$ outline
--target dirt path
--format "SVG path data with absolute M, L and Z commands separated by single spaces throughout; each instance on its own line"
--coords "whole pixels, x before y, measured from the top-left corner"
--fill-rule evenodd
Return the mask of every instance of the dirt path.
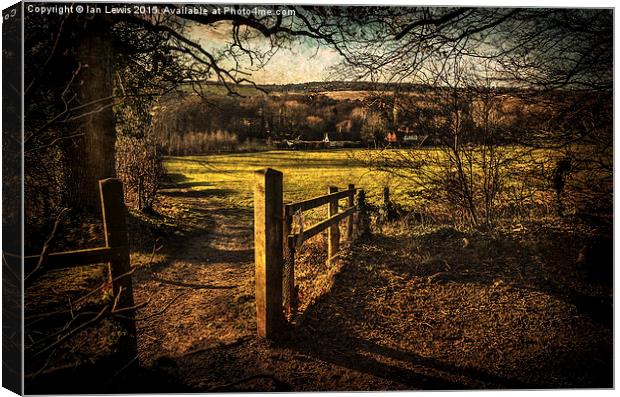
M 136 275 L 134 291 L 137 303 L 149 300 L 149 305 L 138 314 L 143 320 L 138 322 L 140 361 L 149 366 L 161 357 L 179 357 L 201 349 L 237 341 L 250 335 L 254 326 L 249 311 L 253 310 L 253 264 L 252 225 L 247 212 L 222 209 L 212 204 L 209 196 L 190 189 L 165 189 L 162 193 L 164 198 L 163 204 L 180 210 L 178 219 L 183 233 L 164 243 L 165 260 L 141 271 Z
M 607 306 L 598 304 L 595 311 L 584 309 L 583 302 L 608 299 L 610 289 L 599 283 L 584 282 L 577 269 L 566 265 L 566 259 L 575 256 L 582 242 L 572 241 L 572 232 L 547 227 L 524 234 L 467 235 L 450 228 L 404 233 L 377 233 L 371 241 L 359 242 L 343 259 L 341 272 L 335 276 L 331 290 L 309 307 L 305 321 L 278 345 L 255 339 L 252 231 L 250 210 L 225 209 L 211 196 L 189 189 L 168 189 L 163 192 L 168 211 L 175 211 L 183 233 L 170 240 L 165 250 L 165 260 L 138 272 L 134 281 L 137 302 L 151 299 L 148 307 L 140 311 L 138 327 L 141 364 L 158 375 L 140 383 L 141 392 L 381 390 L 611 387 L 611 326 L 596 313 L 608 314 Z M 464 236 L 472 245 L 463 247 Z

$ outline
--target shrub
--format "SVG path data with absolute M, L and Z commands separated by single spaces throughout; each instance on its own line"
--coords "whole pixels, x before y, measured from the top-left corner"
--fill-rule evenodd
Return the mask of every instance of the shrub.
M 152 137 L 146 136 L 140 138 L 123 136 L 119 136 L 116 143 L 116 169 L 118 177 L 123 181 L 126 206 L 142 211 L 146 211 L 151 210 L 164 173 L 163 160 L 161 150 Z
M 165 149 L 166 153 L 170 155 L 197 155 L 218 152 L 227 152 L 236 151 L 238 144 L 238 139 L 236 134 L 219 130 L 215 132 L 189 132 L 183 135 L 173 135 L 166 139 L 161 140 L 161 144 Z

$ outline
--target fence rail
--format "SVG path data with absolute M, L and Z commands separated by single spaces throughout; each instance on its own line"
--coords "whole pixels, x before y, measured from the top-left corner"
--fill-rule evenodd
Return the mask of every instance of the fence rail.
M 297 295 L 294 281 L 296 249 L 305 241 L 323 231 L 328 230 L 328 261 L 332 261 L 337 255 L 340 245 L 340 221 L 348 220 L 345 238 L 351 241 L 355 234 L 355 219 L 359 219 L 359 211 L 364 205 L 364 191 L 356 189 L 351 183 L 346 190 L 338 191 L 338 187 L 329 187 L 328 194 L 289 204 L 283 204 L 283 176 L 281 172 L 271 169 L 266 169 L 255 172 L 254 191 L 254 226 L 256 279 L 257 329 L 259 336 L 269 339 L 277 339 L 286 323 L 284 310 L 291 316 L 297 312 Z M 305 211 L 328 204 L 327 218 L 298 233 L 293 232 L 293 218 L 296 213 Z M 340 199 L 347 199 L 347 207 L 339 213 L 339 203 Z M 358 205 L 354 200 L 358 192 Z
M 126 209 L 123 194 L 123 186 L 121 180 L 114 178 L 99 180 L 100 198 L 104 231 L 105 246 L 94 248 L 60 252 L 47 254 L 44 249 L 42 255 L 24 256 L 24 269 L 28 274 L 25 280 L 27 285 L 49 270 L 101 263 L 109 263 L 109 277 L 112 284 L 113 296 L 118 298 L 117 305 L 118 309 L 134 307 L 134 301 L 126 221 Z M 121 323 L 127 333 L 119 341 L 119 352 L 132 358 L 137 357 L 137 348 L 136 329 L 133 310 L 128 310 L 123 312 Z
M 87 265 L 93 264 L 110 262 L 113 257 L 117 257 L 121 255 L 123 251 L 116 248 L 104 247 L 97 247 L 99 248 L 86 249 L 53 253 L 49 254 L 45 260 L 45 270 L 57 269 Z M 24 266 L 26 273 L 32 272 L 40 260 L 40 255 L 24 256 Z
M 329 203 L 330 201 L 342 199 L 355 194 L 355 187 L 342 191 L 325 195 L 285 205 L 285 213 L 292 214 L 299 210 L 306 211 Z
M 325 230 L 328 228 L 337 224 L 342 220 L 354 214 L 356 210 L 356 207 L 349 207 L 342 212 L 316 224 L 300 233 L 292 234 L 288 234 L 288 241 L 292 241 L 296 246 Z

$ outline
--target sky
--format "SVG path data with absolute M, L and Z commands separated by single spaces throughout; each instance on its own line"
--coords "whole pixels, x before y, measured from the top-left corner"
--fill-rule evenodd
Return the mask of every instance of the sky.
M 330 69 L 338 64 L 342 59 L 336 51 L 328 47 L 319 45 L 315 42 L 307 41 L 292 44 L 289 48 L 280 48 L 269 60 L 264 68 L 251 67 L 248 62 L 244 63 L 244 70 L 252 74 L 246 78 L 258 84 L 278 84 L 299 83 L 332 80 L 331 76 L 334 72 Z M 209 51 L 217 52 L 231 41 L 231 34 L 230 25 L 226 23 L 221 23 L 215 26 L 196 25 L 191 27 L 189 34 L 193 39 L 198 41 L 203 47 Z M 265 50 L 268 43 L 265 39 L 251 40 L 257 48 Z
M 326 47 L 314 48 L 309 48 L 309 46 L 301 46 L 292 50 L 282 49 L 271 59 L 267 68 L 254 72 L 253 77 L 256 82 L 261 84 L 266 83 L 272 83 L 279 84 L 324 81 L 331 80 L 330 68 L 338 64 L 341 59 L 340 55 L 334 50 Z
M 424 51 L 418 53 L 418 47 L 406 41 L 384 40 L 385 26 L 370 21 L 359 25 L 353 33 L 346 31 L 353 36 L 361 34 L 360 38 L 370 40 L 362 43 L 351 37 L 347 45 L 349 51 L 363 50 L 365 59 L 386 59 L 391 62 L 374 71 L 372 76 L 362 73 L 360 78 L 369 78 L 375 81 L 390 81 L 394 79 L 409 82 L 426 82 L 435 75 L 437 66 L 442 70 L 446 64 L 441 54 L 453 54 L 453 50 L 436 44 L 432 52 Z M 287 47 L 278 48 L 265 65 L 251 65 L 246 57 L 240 56 L 239 68 L 245 73 L 238 76 L 259 84 L 281 84 L 341 80 L 341 76 L 335 72 L 334 68 L 343 61 L 342 57 L 332 48 L 307 38 L 297 38 Z M 189 27 L 189 37 L 200 43 L 209 53 L 217 56 L 233 42 L 232 26 L 230 22 L 225 21 L 212 25 L 195 24 Z M 578 59 L 581 49 L 575 41 L 575 37 L 570 35 L 564 40 L 562 35 L 545 47 L 543 34 L 541 41 L 533 41 L 534 45 L 542 45 L 546 52 L 529 51 L 533 59 L 527 62 L 538 61 L 543 58 L 553 59 Z M 483 54 L 493 54 L 512 45 L 507 29 L 504 33 L 497 33 L 491 28 L 479 37 L 471 36 L 462 42 Z M 475 72 L 481 75 L 490 75 L 491 78 L 502 77 L 508 71 L 496 63 L 483 64 L 480 57 L 467 57 L 458 58 L 458 65 L 463 60 L 469 61 L 469 70 L 474 65 Z M 243 45 L 252 50 L 269 53 L 273 48 L 268 39 L 254 29 L 242 26 L 240 36 L 246 33 L 254 35 L 246 40 L 242 39 Z M 497 8 L 493 8 L 490 13 L 481 12 L 472 16 L 463 23 L 481 23 L 486 20 L 479 18 L 498 18 L 501 14 L 494 13 Z M 221 61 L 220 66 L 227 69 L 234 67 L 233 61 L 229 55 Z M 292 26 L 295 30 L 295 19 L 300 20 L 301 16 L 295 18 L 284 18 L 283 26 Z M 420 14 L 409 15 L 409 9 L 403 7 L 397 11 L 406 17 L 417 18 Z M 242 6 L 232 11 L 264 9 L 256 6 Z M 513 23 L 522 25 L 507 25 L 518 30 L 525 22 L 518 18 Z M 546 50 L 555 48 L 560 51 L 561 58 Z M 369 15 L 362 13 L 359 20 L 368 21 L 363 17 Z M 423 63 L 418 60 L 417 54 L 422 54 Z M 349 71 L 346 76 L 352 76 L 356 71 Z M 523 67 L 519 71 L 527 72 L 527 68 Z M 467 29 L 464 25 L 456 29 Z M 431 84 L 439 84 L 432 79 Z M 237 54 L 243 53 L 237 48 Z M 534 23 L 541 21 L 536 19 Z

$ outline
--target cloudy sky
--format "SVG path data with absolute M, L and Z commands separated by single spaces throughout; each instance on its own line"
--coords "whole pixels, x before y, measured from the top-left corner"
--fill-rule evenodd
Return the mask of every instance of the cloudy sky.
M 322 46 L 317 46 L 316 42 L 303 41 L 291 44 L 289 48 L 279 48 L 271 57 L 263 69 L 257 65 L 251 66 L 248 61 L 242 63 L 244 71 L 252 74 L 247 78 L 259 84 L 275 84 L 298 83 L 331 80 L 332 68 L 341 61 L 341 57 L 335 50 Z M 231 28 L 228 23 L 222 23 L 215 26 L 194 25 L 190 29 L 190 36 L 197 41 L 206 49 L 212 53 L 216 53 L 224 48 L 232 41 Z M 253 48 L 264 52 L 270 48 L 268 41 L 261 37 L 250 41 Z M 228 66 L 232 64 L 222 63 Z

